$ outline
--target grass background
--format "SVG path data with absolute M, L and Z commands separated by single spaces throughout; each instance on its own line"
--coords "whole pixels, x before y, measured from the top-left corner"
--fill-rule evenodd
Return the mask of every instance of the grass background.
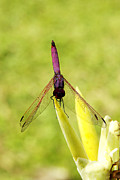
M 43 169 L 47 170 L 52 167 L 64 167 L 68 173 L 69 179 L 79 179 L 79 175 L 58 124 L 52 103 L 44 112 L 31 126 L 26 132 L 21 134 L 19 124 L 19 120 L 25 111 L 53 76 L 53 72 L 50 47 L 53 39 L 56 43 L 59 54 L 62 73 L 66 78 L 74 87 L 77 85 L 88 101 L 103 116 L 107 114 L 113 118 L 119 120 L 120 114 L 120 56 L 120 3 L 118 0 L 104 1 L 87 0 L 83 1 L 77 0 L 74 1 L 70 0 L 63 1 L 51 0 L 31 0 L 22 1 L 14 0 L 10 1 L 6 0 L 0 0 L 0 179 L 5 180 L 35 180 L 42 179 L 40 173 Z

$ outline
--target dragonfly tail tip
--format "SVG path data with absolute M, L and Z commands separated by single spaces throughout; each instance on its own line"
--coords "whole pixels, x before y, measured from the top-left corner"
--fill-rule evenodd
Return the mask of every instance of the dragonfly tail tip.
M 53 39 L 51 43 L 54 48 L 55 46 L 55 41 L 54 43 Z

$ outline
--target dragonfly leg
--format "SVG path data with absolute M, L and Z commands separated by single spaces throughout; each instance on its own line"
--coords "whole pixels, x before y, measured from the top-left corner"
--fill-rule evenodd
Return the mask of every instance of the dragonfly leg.
M 59 103 L 59 104 L 61 108 L 61 101 L 63 105 L 63 107 L 64 113 L 65 113 L 68 118 L 69 118 L 68 114 L 66 113 L 64 103 L 63 98 L 59 99 L 56 98 L 56 99 Z M 52 99 L 54 107 L 55 109 L 54 99 L 53 98 L 54 96 L 49 97 Z
M 61 99 L 63 106 L 63 108 L 64 112 L 69 119 L 69 117 L 67 113 L 66 114 L 64 103 L 63 98 Z
M 53 97 L 55 96 L 52 96 L 50 97 L 53 102 L 54 107 L 55 109 L 55 105 Z M 60 106 L 61 108 L 61 100 L 57 99 L 55 99 L 59 102 Z
M 55 96 L 52 96 L 50 97 L 53 102 L 54 108 L 55 109 L 54 99 L 52 98 Z
M 49 97 L 51 98 L 52 101 L 54 96 Z
M 61 99 L 59 100 L 58 101 L 60 105 L 61 108 Z
M 50 97 L 53 102 L 54 108 L 54 110 L 55 108 L 56 110 L 54 101 L 53 97 L 55 96 L 52 96 Z M 57 98 L 56 100 L 60 103 L 60 102 Z M 57 120 L 57 115 L 56 118 Z

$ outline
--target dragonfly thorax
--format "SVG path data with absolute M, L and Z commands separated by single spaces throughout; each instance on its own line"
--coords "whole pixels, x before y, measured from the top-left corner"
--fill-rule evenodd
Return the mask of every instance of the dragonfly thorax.
M 60 74 L 55 74 L 54 79 L 54 87 L 53 96 L 55 96 L 57 100 L 58 99 L 63 99 L 61 98 L 65 96 L 64 85 L 64 79 L 62 75 Z
M 63 90 L 64 86 L 64 79 L 62 75 L 60 74 L 55 74 L 54 79 L 54 86 L 55 90 L 57 88 L 62 88 Z
M 63 88 L 56 88 L 53 92 L 53 97 L 54 95 L 56 99 L 63 99 L 61 98 L 65 96 L 65 92 Z

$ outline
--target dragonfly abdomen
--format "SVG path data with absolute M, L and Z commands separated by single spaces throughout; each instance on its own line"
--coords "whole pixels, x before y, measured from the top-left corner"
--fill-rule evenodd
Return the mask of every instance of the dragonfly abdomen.
M 60 74 L 60 68 L 58 55 L 56 47 L 54 41 L 52 41 L 51 46 L 51 51 L 52 59 L 53 67 L 55 74 Z

